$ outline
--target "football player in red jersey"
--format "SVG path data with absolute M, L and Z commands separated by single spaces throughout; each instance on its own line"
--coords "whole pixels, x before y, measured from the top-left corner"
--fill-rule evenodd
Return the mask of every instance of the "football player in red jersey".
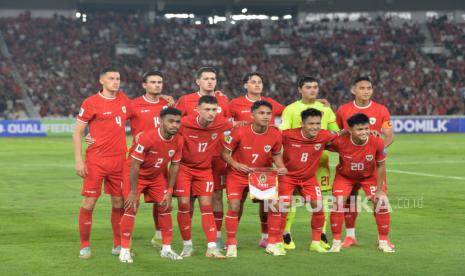
M 394 134 L 390 119 L 390 114 L 387 108 L 383 105 L 376 102 L 371 99 L 373 94 L 373 87 L 371 79 L 368 77 L 359 77 L 353 82 L 351 91 L 355 98 L 354 100 L 345 104 L 340 106 L 336 113 L 336 121 L 341 129 L 349 129 L 347 121 L 353 114 L 362 113 L 368 116 L 370 121 L 370 130 L 377 135 L 382 135 L 386 149 L 394 142 Z M 358 192 L 361 187 L 357 186 L 353 190 L 345 207 L 346 211 L 344 215 L 345 219 L 346 233 L 342 246 L 344 248 L 348 248 L 353 245 L 357 244 L 355 233 L 355 224 L 358 213 L 358 208 L 356 204 Z M 387 182 L 385 178 L 383 186 L 383 190 L 387 193 Z
M 228 104 L 229 100 L 222 92 L 214 90 L 217 84 L 216 71 L 213 67 L 201 67 L 196 74 L 196 83 L 200 90 L 180 97 L 175 106 L 183 112 L 183 116 L 198 115 L 197 104 L 201 96 L 208 95 L 214 96 L 218 102 L 218 107 L 217 111 L 218 115 L 227 119 L 231 118 Z M 223 201 L 224 175 L 226 165 L 219 155 L 222 150 L 222 144 L 218 143 L 218 148 L 212 159 L 212 166 L 214 186 L 213 199 L 213 210 L 217 231 L 217 247 L 222 249 L 222 239 L 221 231 L 223 219 Z M 194 202 L 191 202 L 191 207 L 194 208 Z
M 159 113 L 160 123 L 159 128 L 153 128 L 142 133 L 130 149 L 130 153 L 124 168 L 123 191 L 125 202 L 125 212 L 121 221 L 121 251 L 119 257 L 120 262 L 131 263 L 133 262 L 129 247 L 139 202 L 140 194 L 144 193 L 145 202 L 150 202 L 155 203 L 158 209 L 159 221 L 163 243 L 161 252 L 161 257 L 173 260 L 183 259 L 171 249 L 172 230 L 171 209 L 171 196 L 178 173 L 179 169 L 179 164 L 182 154 L 183 140 L 180 135 L 176 135 L 181 125 L 181 112 L 173 108 L 166 108 Z M 170 162 L 171 163 L 167 180 L 166 173 Z
M 320 243 L 322 230 L 325 219 L 323 207 L 323 199 L 321 191 L 320 184 L 317 179 L 316 175 L 321 157 L 327 145 L 338 136 L 335 132 L 321 129 L 322 112 L 312 107 L 301 112 L 302 127 L 298 128 L 284 130 L 282 134 L 283 138 L 283 155 L 284 163 L 288 171 L 287 175 L 279 177 L 279 194 L 282 201 L 290 206 L 290 202 L 295 191 L 298 190 L 305 201 L 310 203 L 312 208 L 312 217 L 311 221 L 312 235 L 312 242 L 310 246 L 310 251 L 321 252 L 328 252 Z M 284 232 L 286 221 L 287 212 L 282 211 L 282 217 L 281 232 Z
M 378 248 L 384 252 L 394 252 L 394 246 L 389 242 L 388 238 L 390 223 L 390 210 L 386 194 L 382 189 L 385 176 L 385 161 L 387 157 L 383 140 L 379 137 L 374 135 L 370 135 L 370 126 L 369 119 L 365 114 L 359 113 L 354 115 L 347 120 L 350 134 L 337 137 L 328 147 L 328 150 L 339 152 L 339 163 L 336 169 L 336 173 L 333 186 L 333 193 L 334 201 L 330 216 L 333 238 L 333 242 L 330 252 L 340 252 L 342 245 L 340 237 L 344 218 L 344 204 L 355 185 L 360 185 L 369 199 L 373 202 L 374 208 L 374 213 L 378 230 Z
M 197 107 L 198 114 L 182 117 L 182 126 L 180 132 L 184 139 L 184 144 L 183 151 L 179 173 L 174 191 L 174 195 L 178 197 L 178 222 L 184 246 L 181 255 L 183 257 L 190 257 L 193 253 L 193 247 L 191 237 L 191 228 L 192 218 L 190 214 L 191 206 L 191 198 L 198 198 L 200 207 L 202 226 L 207 239 L 208 245 L 206 256 L 214 258 L 224 258 L 216 245 L 216 227 L 213 213 L 212 202 L 212 198 L 214 187 L 212 171 L 212 159 L 217 153 L 218 145 L 224 138 L 224 132 L 232 128 L 231 122 L 222 116 L 217 116 L 218 102 L 215 96 L 201 96 L 198 102 Z
M 229 103 L 229 109 L 232 117 L 236 125 L 242 125 L 246 123 L 251 123 L 253 119 L 251 112 L 251 108 L 254 102 L 261 100 L 264 100 L 268 102 L 272 105 L 272 116 L 270 121 L 270 125 L 275 125 L 275 118 L 281 115 L 285 107 L 271 98 L 263 96 L 262 95 L 264 87 L 264 76 L 258 72 L 249 72 L 244 76 L 242 81 L 246 94 L 243 96 L 233 99 Z M 259 213 L 261 224 L 261 238 L 259 244 L 262 247 L 266 248 L 268 241 L 268 232 L 267 215 L 263 210 L 263 202 L 259 201 L 260 205 Z M 239 220 L 242 215 L 242 211 L 245 197 L 241 203 L 241 209 L 239 212 Z
M 222 156 L 228 165 L 226 179 L 227 191 L 227 195 L 229 203 L 227 214 L 225 220 L 227 236 L 227 257 L 237 257 L 237 245 L 236 234 L 238 226 L 238 217 L 241 205 L 241 201 L 248 192 L 249 184 L 249 173 L 253 172 L 254 168 L 267 168 L 271 167 L 273 162 L 276 166 L 278 175 L 282 175 L 286 174 L 287 170 L 284 165 L 281 153 L 281 134 L 278 129 L 270 125 L 270 121 L 272 117 L 272 105 L 265 101 L 260 100 L 253 103 L 251 108 L 252 114 L 254 120 L 252 124 L 247 124 L 234 129 L 224 146 Z M 269 242 L 266 248 L 266 252 L 275 256 L 282 255 L 286 255 L 284 249 L 278 245 L 281 239 L 281 234 L 280 230 L 281 218 L 279 211 L 269 209 L 268 212 L 268 233 Z
M 79 214 L 79 225 L 81 245 L 79 257 L 86 259 L 91 257 L 90 238 L 93 210 L 101 192 L 102 183 L 104 183 L 104 192 L 111 195 L 112 211 L 111 220 L 113 232 L 113 245 L 112 254 L 119 255 L 121 247 L 120 230 L 120 221 L 124 212 L 121 185 L 123 167 L 127 151 L 125 129 L 125 123 L 130 102 L 124 93 L 119 91 L 120 83 L 120 72 L 114 68 L 106 68 L 101 71 L 99 81 L 102 86 L 100 91 L 84 100 L 76 120 L 76 125 L 73 135 L 76 174 L 83 178 L 83 185 L 81 193 L 84 197 Z M 82 138 L 87 125 L 92 136 L 96 138 L 96 142 L 86 149 L 85 163 L 82 158 Z

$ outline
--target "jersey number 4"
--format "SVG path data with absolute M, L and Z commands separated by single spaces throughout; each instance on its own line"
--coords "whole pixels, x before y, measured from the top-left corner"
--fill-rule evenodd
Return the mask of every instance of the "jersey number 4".
M 115 117 L 116 123 L 117 125 L 121 127 L 122 127 L 122 121 L 121 116 L 117 116 Z

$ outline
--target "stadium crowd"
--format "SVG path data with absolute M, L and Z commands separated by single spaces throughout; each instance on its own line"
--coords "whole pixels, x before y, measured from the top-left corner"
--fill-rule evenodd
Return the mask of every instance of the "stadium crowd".
M 393 115 L 440 115 L 465 113 L 465 65 L 462 54 L 464 42 L 463 27 L 446 22 L 432 22 L 430 26 L 434 40 L 445 43 L 453 54 L 439 61 L 420 52 L 420 44 L 425 40 L 416 24 L 393 24 L 387 19 L 366 20 L 360 29 L 349 29 L 338 27 L 329 27 L 325 22 L 300 25 L 291 20 L 275 21 L 271 24 L 257 21 L 241 22 L 236 24 L 196 25 L 186 21 L 160 19 L 150 22 L 142 15 L 109 13 L 88 15 L 87 22 L 58 16 L 51 18 L 33 18 L 26 13 L 18 17 L 10 18 L 0 18 L 0 27 L 14 61 L 40 114 L 45 117 L 75 116 L 81 100 L 98 90 L 97 72 L 103 66 L 115 63 L 122 71 L 122 88 L 131 97 L 141 94 L 140 81 L 141 72 L 154 67 L 163 71 L 165 75 L 165 93 L 177 97 L 195 89 L 194 73 L 197 68 L 203 65 L 215 66 L 219 71 L 219 88 L 231 99 L 242 94 L 241 76 L 250 71 L 260 71 L 267 77 L 266 94 L 284 104 L 289 104 L 297 98 L 296 79 L 301 74 L 313 75 L 321 81 L 321 97 L 326 98 L 336 107 L 351 98 L 350 81 L 358 75 L 370 75 L 375 85 L 375 100 L 386 104 Z M 8 67 L 3 61 L 0 65 L 0 112 L 15 109 L 15 97 L 19 92 L 19 87 L 8 74 Z M 116 55 L 115 45 L 119 43 L 135 45 L 140 55 Z M 285 55 L 271 55 L 266 49 L 269 44 L 290 49 L 290 53 Z

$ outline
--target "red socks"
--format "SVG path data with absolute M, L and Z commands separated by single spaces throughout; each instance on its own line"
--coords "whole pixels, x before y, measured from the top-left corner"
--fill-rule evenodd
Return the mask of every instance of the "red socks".
M 125 211 L 122 218 L 121 219 L 121 247 L 124 248 L 129 248 L 130 246 L 132 233 L 134 228 L 135 221 L 135 217 L 137 212 L 138 211 L 133 208 L 128 209 L 130 210 Z
M 314 211 L 312 215 L 311 223 L 312 233 L 312 241 L 320 241 L 321 239 L 322 228 L 323 228 L 325 220 L 324 212 L 320 210 L 319 212 Z
M 80 240 L 81 244 L 80 249 L 90 246 L 89 245 L 90 236 L 92 224 L 92 216 L 93 210 L 88 210 L 81 207 L 79 213 L 78 224 L 79 222 Z
M 355 223 L 358 216 L 357 204 L 356 201 L 354 202 L 349 204 L 345 204 L 344 207 L 346 210 L 350 210 L 345 212 L 344 213 L 345 224 L 346 228 L 355 228 Z
M 185 241 L 191 240 L 191 225 L 190 204 L 179 204 L 178 207 L 177 219 L 182 238 Z
M 388 238 L 390 227 L 390 214 L 389 209 L 385 208 L 379 208 L 378 212 L 377 213 L 375 209 L 375 217 L 378 230 L 379 240 L 388 240 Z
M 338 206 L 336 206 L 336 210 L 331 210 L 330 218 L 331 228 L 334 241 L 335 240 L 340 240 L 341 238 L 342 227 L 344 220 L 344 213 L 341 207 L 343 206 L 342 204 Z
M 172 225 L 171 206 L 168 210 L 163 210 L 164 207 L 157 207 L 161 209 L 158 210 L 159 217 L 158 219 L 159 225 L 158 223 L 161 232 L 163 245 L 170 245 L 172 240 Z
M 113 232 L 113 239 L 114 237 L 113 246 L 115 248 L 121 245 L 120 226 L 121 219 L 124 213 L 124 209 L 122 208 L 112 208 L 111 219 L 112 228 Z
M 216 231 L 215 220 L 213 214 L 213 209 L 211 205 L 207 206 L 200 206 L 201 216 L 202 225 L 204 232 L 206 236 L 207 242 L 216 242 Z
M 275 244 L 280 242 L 281 238 L 281 230 L 280 232 L 281 226 L 281 214 L 278 212 L 272 212 L 270 209 L 268 212 L 268 220 L 267 218 L 268 224 L 267 223 L 268 233 L 268 239 L 270 244 Z M 262 225 L 262 229 L 263 231 L 263 227 Z
M 214 210 L 213 215 L 214 213 L 215 223 L 217 231 L 221 231 L 223 222 L 223 218 L 224 214 L 221 210 L 221 212 L 215 212 Z
M 227 213 L 225 217 L 225 223 L 227 238 L 227 245 L 235 245 L 237 244 L 236 235 L 239 221 L 238 220 L 238 212 L 235 212 L 228 209 Z

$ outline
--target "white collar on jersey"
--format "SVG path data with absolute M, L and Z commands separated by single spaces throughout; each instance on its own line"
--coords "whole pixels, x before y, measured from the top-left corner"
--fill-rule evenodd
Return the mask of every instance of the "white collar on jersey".
M 353 145 L 358 146 L 363 146 L 367 145 L 367 144 L 369 140 L 369 135 L 367 138 L 366 142 L 364 144 L 360 145 L 359 145 L 355 143 L 354 142 L 352 139 L 352 135 L 350 135 L 350 140 Z
M 172 141 L 174 139 L 174 135 L 172 136 L 171 137 L 169 140 L 165 139 L 161 134 L 160 128 L 158 128 L 158 132 L 159 136 L 163 141 L 168 142 Z
M 152 101 L 146 98 L 144 94 L 143 96 L 142 96 L 145 101 L 149 103 L 160 103 L 158 102 L 160 101 L 158 97 L 156 101 Z
M 372 104 L 372 103 L 371 99 L 369 103 L 367 106 L 361 107 L 363 106 L 358 106 L 355 101 L 354 99 L 353 104 L 354 106 L 359 109 L 365 109 L 369 108 Z
M 113 97 L 107 97 L 102 94 L 100 90 L 98 93 L 98 95 L 105 99 L 109 100 L 113 100 L 117 98 L 117 96 Z

